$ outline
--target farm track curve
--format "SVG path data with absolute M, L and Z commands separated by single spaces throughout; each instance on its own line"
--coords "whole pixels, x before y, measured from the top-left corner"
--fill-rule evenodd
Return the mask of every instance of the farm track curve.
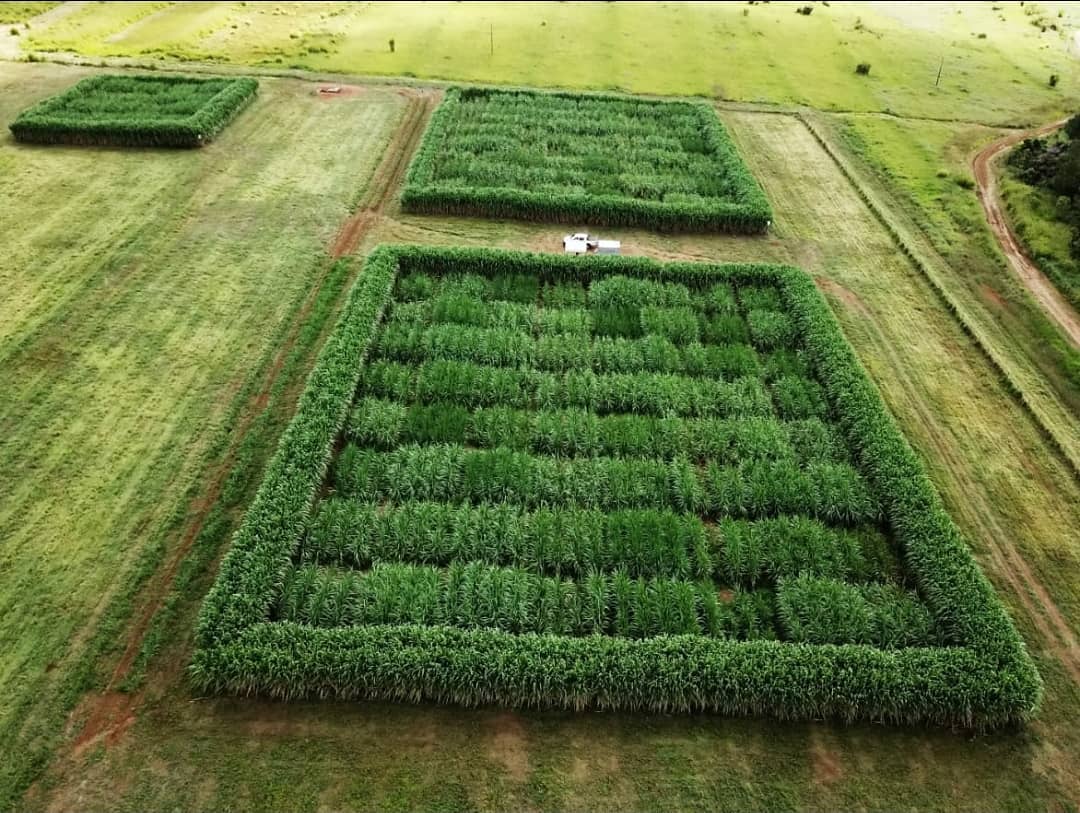
M 1048 316 L 1062 329 L 1074 347 L 1080 348 L 1080 316 L 1026 253 L 1009 222 L 999 192 L 994 163 L 999 156 L 1025 139 L 1043 136 L 1055 131 L 1066 122 L 1062 119 L 1024 132 L 1012 133 L 986 146 L 973 157 L 972 166 L 977 186 L 977 193 L 989 227 L 1014 272 Z

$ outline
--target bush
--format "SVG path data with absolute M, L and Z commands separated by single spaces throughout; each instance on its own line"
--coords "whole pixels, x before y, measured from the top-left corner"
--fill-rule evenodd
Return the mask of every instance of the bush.
M 862 75 L 869 75 L 870 73 L 871 67 L 870 63 L 859 63 L 856 67 L 855 74 Z

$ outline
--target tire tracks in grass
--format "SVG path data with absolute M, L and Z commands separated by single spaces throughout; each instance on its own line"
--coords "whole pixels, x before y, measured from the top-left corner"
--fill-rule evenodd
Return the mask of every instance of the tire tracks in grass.
M 1080 348 L 1080 316 L 1029 256 L 1009 223 L 999 192 L 995 164 L 997 158 L 1023 140 L 1043 136 L 1055 131 L 1066 123 L 1066 118 L 1023 132 L 1010 134 L 986 146 L 975 155 L 971 163 L 977 187 L 977 194 L 989 227 L 1013 271 L 1047 315 L 1060 327 L 1074 347 Z
M 335 258 L 353 253 L 371 230 L 385 215 L 403 182 L 410 162 L 431 113 L 442 94 L 438 91 L 426 90 L 421 91 L 401 90 L 409 99 L 403 122 L 387 146 L 383 158 L 366 188 L 356 212 L 342 225 L 330 249 L 330 255 Z
M 325 262 L 305 297 L 259 385 L 241 410 L 227 451 L 208 477 L 209 486 L 190 504 L 187 515 L 194 518 L 187 522 L 179 543 L 142 593 L 141 607 L 134 622 L 129 624 L 123 651 L 103 690 L 92 699 L 86 712 L 86 720 L 71 744 L 71 755 L 77 759 L 96 744 L 114 745 L 135 720 L 134 714 L 143 697 L 143 691 L 125 692 L 119 689 L 132 669 L 155 617 L 168 599 L 180 567 L 193 548 L 211 511 L 220 499 L 244 439 L 256 418 L 266 409 L 274 383 L 281 372 L 309 316 L 333 263 Z M 385 214 L 396 196 L 428 118 L 440 96 L 436 91 L 403 91 L 409 98 L 406 113 L 386 148 L 383 158 L 362 195 L 358 208 L 344 223 L 330 248 L 330 260 L 351 254 Z
M 970 337 L 992 367 L 1001 381 L 1032 419 L 1042 434 L 1067 465 L 1073 477 L 1080 483 L 1080 438 L 1075 429 L 1072 412 L 1056 396 L 1037 371 L 1033 371 L 1014 361 L 995 339 L 993 327 L 986 324 L 983 317 L 957 298 L 942 270 L 948 265 L 926 237 L 918 230 L 912 231 L 903 216 L 898 220 L 890 205 L 882 202 L 878 192 L 872 190 L 863 177 L 831 142 L 807 111 L 801 111 L 797 116 L 842 173 L 874 216 L 884 227 L 900 250 L 927 281 L 948 311 L 954 316 L 964 333 Z
M 957 454 L 947 435 L 919 395 L 918 385 L 907 372 L 907 365 L 882 331 L 874 314 L 856 294 L 832 280 L 820 276 L 814 278 L 819 289 L 841 303 L 842 307 L 857 314 L 877 352 L 888 362 L 892 375 L 911 396 L 908 401 L 913 419 L 934 451 L 933 460 L 941 461 L 964 498 L 953 501 L 950 511 L 962 517 L 967 526 L 976 532 L 992 562 L 995 574 L 1007 583 L 1044 641 L 1047 651 L 1059 660 L 1075 683 L 1080 686 L 1080 643 L 1070 627 L 1065 616 L 1015 546 L 1008 542 L 1009 535 L 996 519 L 994 509 L 984 492 L 968 473 L 969 469 Z

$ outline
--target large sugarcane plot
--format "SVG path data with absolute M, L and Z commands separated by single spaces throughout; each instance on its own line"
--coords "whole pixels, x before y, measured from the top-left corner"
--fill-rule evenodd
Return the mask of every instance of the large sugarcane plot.
M 371 254 L 201 615 L 193 675 L 202 688 L 288 697 L 311 695 L 581 708 L 593 706 L 993 726 L 1026 719 L 1037 706 L 1041 684 L 1019 637 L 812 283 L 798 270 L 780 266 L 675 264 L 611 257 L 574 258 L 487 250 L 383 247 Z

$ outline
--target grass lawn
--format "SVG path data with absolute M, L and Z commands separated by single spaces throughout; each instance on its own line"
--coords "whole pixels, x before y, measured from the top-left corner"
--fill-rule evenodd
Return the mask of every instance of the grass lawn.
M 968 338 L 803 125 L 790 117 L 726 112 L 722 118 L 775 208 L 777 229 L 767 238 L 676 236 L 612 229 L 628 251 L 665 259 L 778 261 L 797 264 L 816 277 L 849 339 L 916 449 L 1028 643 L 1047 684 L 1042 716 L 1027 729 L 974 738 L 945 731 L 656 715 L 544 714 L 364 703 L 277 703 L 239 699 L 193 699 L 183 671 L 190 653 L 194 615 L 213 571 L 196 578 L 136 701 L 137 715 L 119 734 L 65 750 L 25 800 L 30 809 L 246 808 L 491 809 L 689 808 L 719 810 L 816 808 L 919 809 L 1068 809 L 1080 802 L 1075 764 L 1080 738 L 1072 722 L 1080 713 L 1076 659 L 1066 643 L 1080 632 L 1080 548 L 1072 531 L 1080 522 L 1080 488 Z M 391 210 L 364 240 L 360 254 L 379 242 L 400 241 L 559 250 L 559 230 L 521 223 L 402 216 Z
M 419 4 L 265 3 L 144 3 L 89 4 L 29 37 L 23 46 L 40 51 L 73 51 L 89 56 L 119 56 L 220 62 L 550 87 L 618 89 L 657 94 L 694 94 L 740 100 L 801 104 L 835 110 L 890 110 L 900 114 L 1000 122 L 1023 121 L 1058 107 L 1078 90 L 1063 28 L 1077 12 L 1051 4 L 1002 4 L 815 3 L 810 17 L 794 13 L 803 3 L 778 2 L 751 7 L 740 3 L 556 3 L 504 4 L 440 2 Z M 855 65 L 870 62 L 870 76 L 855 76 Z M 1047 87 L 1051 72 L 1063 77 L 1057 89 Z
M 23 757 L 47 741 L 65 715 L 64 683 L 85 655 L 93 633 L 139 569 L 152 568 L 170 543 L 171 526 L 188 511 L 189 487 L 203 487 L 208 453 L 233 429 L 241 392 L 264 374 L 286 324 L 327 268 L 326 247 L 361 192 L 403 109 L 403 98 L 385 89 L 331 102 L 315 97 L 309 84 L 272 80 L 220 141 L 198 153 L 16 145 L 8 136 L 0 142 L 0 228 L 7 238 L 0 270 L 0 364 L 5 384 L 0 390 L 0 536 L 0 678 L 7 689 L 0 700 L 0 735 L 15 756 L 0 768 L 0 808 L 19 775 Z M 0 67 L 0 119 L 70 85 L 84 72 L 63 68 L 5 64 Z

